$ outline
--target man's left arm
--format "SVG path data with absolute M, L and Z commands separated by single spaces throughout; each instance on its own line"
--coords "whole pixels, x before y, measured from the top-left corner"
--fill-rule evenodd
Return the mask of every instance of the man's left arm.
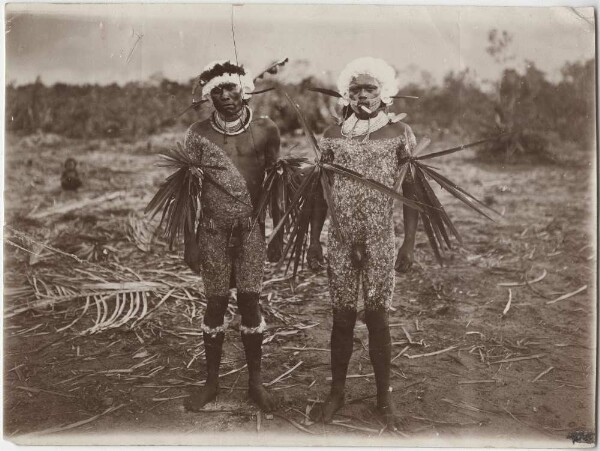
M 406 205 L 403 205 L 404 227 L 404 240 L 398 252 L 395 268 L 399 272 L 408 272 L 414 261 L 414 251 L 417 227 L 418 225 L 418 211 Z M 416 195 L 413 178 L 408 171 L 402 184 L 403 196 L 410 199 L 416 199 Z M 416 145 L 416 139 L 410 127 L 406 126 L 405 134 L 408 154 L 412 154 Z
M 277 126 L 272 122 L 269 127 L 267 143 L 265 151 L 265 168 L 269 168 L 277 162 L 280 157 L 280 134 Z M 283 230 L 280 230 L 275 237 L 270 243 L 267 250 L 267 257 L 269 262 L 276 262 L 280 260 L 283 248 Z M 271 209 L 271 215 L 274 229 L 281 219 L 281 212 L 277 209 Z

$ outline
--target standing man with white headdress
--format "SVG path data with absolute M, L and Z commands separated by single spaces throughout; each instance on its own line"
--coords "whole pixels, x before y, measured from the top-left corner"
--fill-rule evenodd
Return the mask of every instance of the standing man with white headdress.
M 195 388 L 185 402 L 186 410 L 197 411 L 217 397 L 219 382 L 219 369 L 226 326 L 225 315 L 229 300 L 230 279 L 236 282 L 238 310 L 241 314 L 241 333 L 249 374 L 248 396 L 265 412 L 275 409 L 273 398 L 262 385 L 261 366 L 263 333 L 266 327 L 259 305 L 265 254 L 264 223 L 253 227 L 254 214 L 266 168 L 275 163 L 279 156 L 280 138 L 277 126 L 267 117 L 255 118 L 248 102 L 254 89 L 253 79 L 248 70 L 229 61 L 217 61 L 208 65 L 201 74 L 198 81 L 203 100 L 211 100 L 214 110 L 210 118 L 193 124 L 188 130 L 185 141 L 185 151 L 207 170 L 217 183 L 202 183 L 201 194 L 202 216 L 197 218 L 197 226 L 185 233 L 185 262 L 196 272 L 201 273 L 208 305 L 202 323 L 207 372 L 205 387 Z M 281 239 L 271 241 L 268 252 L 270 260 L 277 260 L 281 251 Z
M 374 369 L 377 393 L 377 409 L 391 429 L 397 427 L 391 394 L 390 379 L 391 343 L 388 316 L 394 289 L 394 271 L 395 243 L 393 213 L 393 202 L 385 195 L 346 177 L 334 177 L 332 189 L 332 203 L 339 225 L 346 238 L 342 240 L 331 226 L 328 240 L 328 265 L 329 287 L 333 311 L 333 325 L 331 339 L 332 384 L 329 396 L 314 417 L 330 423 L 333 416 L 344 404 L 346 375 L 353 350 L 353 332 L 356 320 L 358 299 L 361 287 L 364 298 L 365 320 L 369 334 L 369 355 Z M 386 111 L 398 89 L 395 70 L 380 58 L 359 58 L 349 63 L 339 76 L 338 88 L 344 108 L 342 124 L 327 129 L 320 144 L 325 162 L 333 162 L 391 187 L 399 181 L 401 160 L 412 152 L 416 142 L 411 128 Z M 406 271 L 412 264 L 418 215 L 417 211 L 405 205 L 404 210 L 405 237 L 396 260 L 396 269 Z M 327 206 L 322 197 L 311 225 L 311 240 L 307 257 L 309 264 L 314 267 L 322 258 L 320 235 L 325 218 Z M 404 198 L 414 198 L 414 189 L 411 176 L 407 175 L 402 184 Z

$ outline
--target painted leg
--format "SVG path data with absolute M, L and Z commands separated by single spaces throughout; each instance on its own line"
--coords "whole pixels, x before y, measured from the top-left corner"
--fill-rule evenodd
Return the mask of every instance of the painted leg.
M 330 393 L 323 404 L 314 408 L 311 413 L 311 418 L 315 421 L 331 422 L 334 415 L 344 404 L 346 375 L 353 348 L 353 334 L 356 317 L 358 299 L 359 277 L 359 272 L 352 262 L 350 243 L 344 243 L 337 240 L 335 233 L 330 229 L 328 244 L 328 281 L 333 313 L 333 325 L 331 335 L 331 357 L 332 379 Z
M 387 426 L 392 430 L 397 430 L 396 418 L 391 398 L 390 385 L 391 347 L 391 342 L 388 318 L 388 312 L 384 309 L 365 312 L 365 320 L 369 333 L 369 354 L 375 375 L 377 394 L 377 409 L 382 416 Z
M 228 303 L 228 296 L 216 296 L 208 298 L 207 312 L 204 317 L 202 329 L 205 348 L 205 353 L 207 372 L 205 387 L 194 388 L 191 392 L 189 397 L 185 398 L 184 405 L 186 410 L 195 412 L 199 411 L 208 403 L 216 399 L 219 385 L 219 371 L 222 354 L 222 349 L 224 338 L 224 317 Z
M 248 384 L 248 395 L 258 406 L 263 412 L 272 412 L 276 407 L 276 403 L 274 398 L 262 385 L 261 363 L 262 357 L 262 343 L 264 335 L 265 323 L 260 312 L 259 301 L 259 293 L 238 293 L 238 309 L 242 317 L 241 336 L 244 348 L 247 364 L 249 377 Z
M 327 398 L 322 407 L 322 420 L 326 423 L 330 423 L 335 413 L 344 405 L 345 397 L 345 385 L 348 367 L 353 351 L 353 334 L 357 313 L 353 310 L 342 310 L 340 311 L 334 311 L 333 325 L 331 337 L 331 357 L 332 381 L 330 393 Z

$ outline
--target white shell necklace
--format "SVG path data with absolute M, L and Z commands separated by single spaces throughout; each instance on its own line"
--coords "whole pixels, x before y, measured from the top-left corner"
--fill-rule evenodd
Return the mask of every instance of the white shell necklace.
M 212 115 L 210 122 L 213 129 L 222 134 L 229 136 L 237 135 L 242 133 L 247 130 L 252 120 L 252 111 L 248 106 L 244 106 L 240 115 L 238 118 L 232 121 L 227 121 L 221 117 L 221 115 L 215 110 Z
M 385 126 L 390 122 L 390 118 L 384 111 L 380 111 L 375 118 L 364 119 L 360 119 L 353 114 L 343 122 L 341 129 L 341 135 L 349 139 L 356 137 L 366 135 L 362 142 L 369 140 L 369 135 Z

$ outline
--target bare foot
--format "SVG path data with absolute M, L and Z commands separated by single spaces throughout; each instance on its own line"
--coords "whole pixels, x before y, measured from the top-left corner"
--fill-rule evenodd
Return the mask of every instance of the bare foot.
M 218 384 L 208 384 L 203 387 L 199 387 L 192 390 L 190 396 L 184 399 L 184 408 L 188 411 L 197 412 L 201 410 L 208 403 L 216 399 L 218 391 Z
M 391 431 L 397 431 L 398 429 L 403 427 L 403 423 L 402 419 L 397 416 L 393 407 L 390 403 L 389 405 L 378 406 L 377 411 L 381 416 L 384 423 L 387 429 Z
M 248 390 L 248 394 L 251 400 L 256 403 L 259 408 L 265 413 L 269 413 L 276 409 L 276 401 L 273 395 L 272 395 L 261 385 L 250 385 Z
M 317 422 L 321 421 L 324 423 L 331 423 L 332 419 L 335 414 L 340 408 L 344 406 L 345 396 L 344 392 L 334 392 L 332 391 L 322 405 L 315 406 L 312 410 L 310 416 L 312 421 Z

